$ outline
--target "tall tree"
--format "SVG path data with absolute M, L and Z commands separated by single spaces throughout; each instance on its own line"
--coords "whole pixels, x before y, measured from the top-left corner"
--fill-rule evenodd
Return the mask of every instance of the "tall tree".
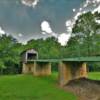
M 78 20 L 77 20 L 75 25 L 73 29 L 73 33 L 74 35 L 80 37 L 78 38 L 80 43 L 84 43 L 85 45 L 84 46 L 85 50 L 87 47 L 87 51 L 88 55 L 87 53 L 88 57 L 90 55 L 92 55 L 92 49 L 94 48 L 93 45 L 93 44 L 96 39 L 97 38 L 94 38 L 97 33 L 98 29 L 100 29 L 100 26 L 96 21 L 95 15 L 90 12 L 89 12 L 85 14 L 84 14 L 80 16 L 79 16 Z
M 13 68 L 14 68 L 15 63 L 16 64 L 19 64 L 20 60 L 21 45 L 22 44 L 18 43 L 16 39 L 11 36 L 3 35 L 0 37 L 0 68 L 1 72 L 3 69 L 7 69 L 8 67 Z

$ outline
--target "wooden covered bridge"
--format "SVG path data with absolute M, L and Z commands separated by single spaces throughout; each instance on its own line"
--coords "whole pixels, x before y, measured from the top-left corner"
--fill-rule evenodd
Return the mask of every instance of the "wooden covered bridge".
M 35 76 L 44 76 L 51 75 L 51 67 L 53 62 L 59 63 L 58 64 L 58 76 L 60 85 L 62 85 L 62 86 L 67 83 L 71 80 L 78 79 L 78 78 L 87 77 L 87 62 L 100 62 L 100 56 L 86 57 L 79 57 L 73 58 L 57 59 L 38 59 L 38 54 L 35 50 L 31 49 L 31 50 L 26 51 L 22 53 L 22 65 L 23 67 L 22 72 L 25 74 L 30 74 L 30 73 L 34 75 Z

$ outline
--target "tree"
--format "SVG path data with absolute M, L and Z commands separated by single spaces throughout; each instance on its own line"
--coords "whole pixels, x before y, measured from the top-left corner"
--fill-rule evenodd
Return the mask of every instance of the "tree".
M 84 14 L 80 16 L 79 15 L 78 21 L 77 19 L 75 26 L 74 24 L 73 33 L 74 35 L 80 37 L 78 38 L 79 42 L 79 43 L 83 44 L 84 43 L 83 47 L 86 49 L 87 49 L 87 50 L 88 55 L 87 53 L 88 56 L 92 55 L 92 48 L 95 48 L 93 47 L 94 45 L 93 44 L 95 40 L 96 42 L 96 38 L 94 38 L 97 33 L 98 29 L 100 29 L 100 26 L 97 22 L 96 24 L 96 20 L 95 15 L 90 12 L 89 12 L 85 14 Z
M 7 68 L 14 69 L 15 67 L 15 65 L 19 64 L 20 60 L 20 55 L 21 51 L 20 46 L 21 48 L 21 44 L 18 43 L 16 39 L 11 36 L 3 35 L 0 37 L 0 67 L 1 73 L 3 69 L 4 70 L 9 69 Z M 10 69 L 9 72 L 10 74 Z
M 78 37 L 76 36 L 72 37 L 71 37 L 68 42 L 67 45 L 67 53 L 69 54 L 66 54 L 72 57 L 74 57 L 78 56 L 79 57 L 80 56 L 79 45 L 80 45 L 78 39 Z

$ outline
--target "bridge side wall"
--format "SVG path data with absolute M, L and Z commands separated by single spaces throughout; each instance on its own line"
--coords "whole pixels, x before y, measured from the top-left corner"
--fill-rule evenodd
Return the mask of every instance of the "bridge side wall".
M 36 68 L 35 63 L 23 63 L 22 69 L 22 73 L 25 74 L 31 74 L 35 73 L 35 66 Z
M 51 63 L 47 62 L 36 62 L 36 70 L 35 68 L 36 72 L 35 75 L 38 76 L 46 76 L 51 75 Z
M 79 78 L 85 78 L 83 77 L 87 78 L 88 74 L 87 68 L 87 64 L 85 62 L 81 63 L 81 66 L 79 67 L 78 74 L 80 75 Z
M 78 78 L 87 77 L 87 72 L 86 63 L 80 62 L 82 63 L 78 62 L 60 62 L 59 67 L 59 82 L 61 86 L 65 85 L 66 84 L 71 80 L 78 79 Z
M 35 62 L 37 61 L 30 63 L 23 63 L 22 73 L 25 74 L 33 74 L 35 76 L 44 76 L 51 75 L 51 63 L 47 62 Z

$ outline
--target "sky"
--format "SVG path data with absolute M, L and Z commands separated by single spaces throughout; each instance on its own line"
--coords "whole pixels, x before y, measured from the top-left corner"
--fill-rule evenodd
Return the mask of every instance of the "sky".
M 0 0 L 0 30 L 1 34 L 10 34 L 14 36 L 14 37 L 18 39 L 18 41 L 25 43 L 28 41 L 26 40 L 41 38 L 45 38 L 49 36 L 53 36 L 57 38 L 59 43 L 61 43 L 61 45 L 65 45 L 70 37 L 71 35 L 73 25 L 77 19 L 80 14 L 85 13 L 89 10 L 91 10 L 95 12 L 96 11 L 100 8 L 99 3 L 100 5 L 100 0 Z

